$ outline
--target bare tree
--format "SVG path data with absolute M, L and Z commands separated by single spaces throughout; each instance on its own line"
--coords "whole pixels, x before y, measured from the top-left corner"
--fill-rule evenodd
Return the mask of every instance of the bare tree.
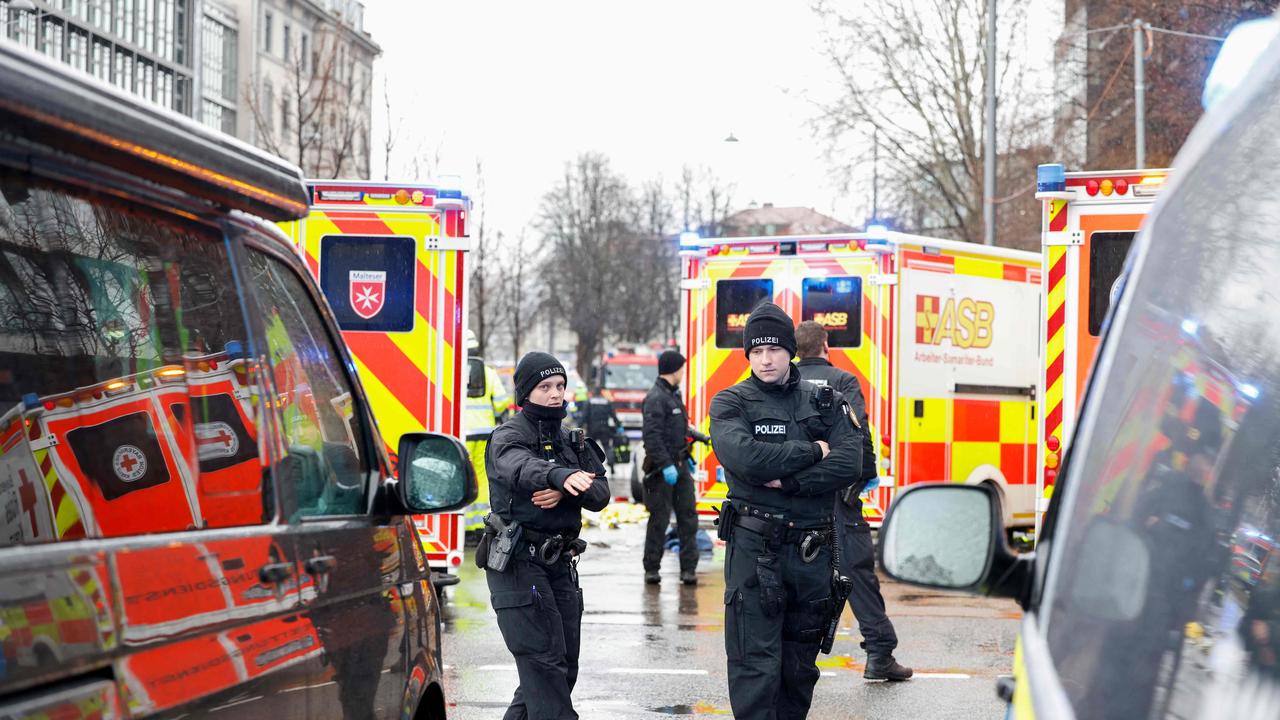
M 340 177 L 350 170 L 359 171 L 357 153 L 367 154 L 369 82 L 367 78 L 343 66 L 337 51 L 343 27 L 327 30 L 316 29 L 314 52 L 307 54 L 300 45 L 290 48 L 285 59 L 286 76 L 284 87 L 276 88 L 266 84 L 246 86 L 245 100 L 254 122 L 258 143 L 266 149 L 297 164 L 308 177 Z
M 544 196 L 544 208 L 539 226 L 549 253 L 544 274 L 553 284 L 550 309 L 565 320 L 576 336 L 576 366 L 581 377 L 589 377 L 590 362 L 602 351 L 611 314 L 617 308 L 615 291 L 622 273 L 634 269 L 622 251 L 630 230 L 633 202 L 626 181 L 613 171 L 607 158 L 601 153 L 585 153 L 567 165 L 561 182 Z
M 982 173 L 984 153 L 997 151 L 999 160 L 1047 142 L 1048 102 L 1041 102 L 1037 83 L 1029 80 L 1027 49 L 1016 44 L 1029 0 L 1000 0 L 1001 36 L 998 41 L 999 148 L 983 147 L 986 0 L 887 0 L 859 4 L 856 10 L 842 10 L 826 0 L 818 0 L 815 9 L 826 23 L 825 53 L 842 85 L 838 96 L 819 104 L 814 127 L 825 140 L 833 170 L 848 180 L 871 164 L 876 152 L 888 211 L 915 230 L 941 232 L 968 241 L 982 240 Z
M 733 186 L 717 176 L 707 167 L 696 169 L 684 164 L 675 188 L 674 210 L 681 219 L 681 230 L 697 231 L 702 237 L 720 237 L 723 232 L 723 222 L 729 213 L 732 200 Z
M 498 294 L 501 287 L 500 270 L 496 263 L 499 253 L 500 236 L 497 242 L 489 233 L 486 224 L 487 199 L 482 160 L 477 159 L 475 172 L 476 184 L 476 204 L 479 208 L 476 225 L 475 240 L 471 256 L 472 267 L 470 289 L 470 327 L 476 334 L 480 356 L 485 356 L 502 308 Z
M 528 244 L 526 234 L 522 233 L 512 246 L 503 243 L 503 236 L 500 231 L 497 235 L 496 247 L 504 249 L 498 269 L 499 287 L 496 295 L 497 317 L 505 326 L 510 338 L 513 360 L 518 360 L 522 356 L 524 337 L 538 321 L 544 302 L 542 295 L 549 288 L 535 286 L 533 281 L 538 275 L 535 271 L 541 259 Z
M 390 177 L 391 165 L 390 167 L 391 158 L 399 137 L 400 124 L 403 120 L 402 116 L 393 121 L 392 114 L 392 106 L 389 94 L 389 85 L 388 78 L 384 75 L 383 92 L 384 110 L 387 121 L 386 133 L 383 139 L 384 171 L 383 181 L 388 181 Z M 479 160 L 476 168 L 479 172 Z
M 609 330 L 620 339 L 631 342 L 646 342 L 657 336 L 673 336 L 679 313 L 677 243 L 671 234 L 675 212 L 674 202 L 660 177 L 643 184 L 633 211 L 632 230 L 622 240 L 626 271 L 619 273 L 616 288 L 617 308 L 611 319 Z

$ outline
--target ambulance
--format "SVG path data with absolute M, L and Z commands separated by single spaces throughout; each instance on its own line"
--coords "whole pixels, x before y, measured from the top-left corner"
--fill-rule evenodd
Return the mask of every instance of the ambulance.
M 465 298 L 465 257 L 470 245 L 466 224 L 471 201 L 457 188 L 432 184 L 309 180 L 310 211 L 307 217 L 280 225 L 293 240 L 329 302 L 369 398 L 382 438 L 393 457 L 402 434 L 426 430 L 464 437 L 462 417 L 466 397 Z M 441 571 L 458 568 L 463 560 L 464 513 L 458 512 L 414 517 L 432 568 Z
M 883 231 L 858 234 L 701 239 L 687 234 L 681 237 L 683 326 L 688 357 L 685 384 L 690 422 L 707 433 L 710 401 L 716 393 L 749 376 L 742 336 L 747 316 L 759 302 L 770 299 L 797 321 L 814 320 L 828 329 L 832 364 L 857 376 L 865 396 L 882 480 L 863 502 L 867 520 L 878 525 L 897 488 L 929 480 L 993 485 L 1005 500 L 1007 526 L 1027 526 L 1034 521 L 1037 359 L 1036 313 L 1041 271 L 1039 257 L 1032 253 Z M 699 512 L 708 515 L 727 497 L 724 476 L 712 449 L 698 447 Z
M 1047 164 L 1037 169 L 1037 199 L 1042 201 L 1043 289 L 1041 303 L 1040 343 L 1043 348 L 1043 398 L 1038 436 L 1044 439 L 1037 449 L 1038 512 L 1043 512 L 1061 464 L 1065 441 L 1072 436 L 1080 403 L 1093 363 L 1105 318 L 1113 300 L 1129 248 L 1167 178 L 1167 169 L 1069 172 L 1060 164 Z

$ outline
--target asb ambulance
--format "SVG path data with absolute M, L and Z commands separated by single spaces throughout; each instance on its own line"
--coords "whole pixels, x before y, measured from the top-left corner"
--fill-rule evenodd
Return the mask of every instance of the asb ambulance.
M 462 415 L 465 398 L 465 254 L 470 246 L 466 225 L 470 201 L 459 189 L 428 184 L 309 180 L 310 212 L 306 218 L 280 225 L 295 243 L 328 300 L 355 363 L 383 440 L 393 457 L 402 434 L 432 430 L 463 438 Z M 413 517 L 433 569 L 458 568 L 463 557 L 463 513 L 457 512 Z
M 1052 164 L 1039 167 L 1036 198 L 1042 201 L 1043 282 L 1040 341 L 1045 350 L 1041 423 L 1038 432 L 1043 441 L 1037 449 L 1037 481 L 1040 485 L 1038 510 L 1043 513 L 1062 460 L 1065 442 L 1073 433 L 1080 403 L 1096 353 L 1104 319 L 1120 286 L 1119 281 L 1130 246 L 1167 178 L 1168 170 L 1143 170 L 1066 172 L 1062 165 Z
M 865 397 L 882 480 L 863 502 L 868 520 L 878 524 L 897 488 L 918 482 L 943 480 L 994 485 L 1005 499 L 1007 525 L 1030 525 L 1034 519 L 1036 423 L 1036 312 L 1040 278 L 1040 258 L 1032 253 L 888 232 L 867 234 L 734 238 L 682 238 L 682 314 L 687 352 L 687 402 L 691 424 L 707 433 L 711 398 L 750 373 L 741 338 L 748 314 L 762 299 L 778 303 L 795 321 L 814 320 L 828 328 L 832 364 L 857 376 Z M 700 512 L 707 515 L 726 498 L 727 487 L 713 450 L 697 448 Z

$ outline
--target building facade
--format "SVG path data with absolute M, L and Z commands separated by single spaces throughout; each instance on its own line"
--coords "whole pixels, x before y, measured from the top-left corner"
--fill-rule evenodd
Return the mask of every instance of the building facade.
M 115 86 L 256 145 L 301 166 L 308 176 L 368 178 L 370 170 L 370 136 L 372 109 L 372 63 L 381 50 L 363 28 L 363 5 L 357 0 L 0 0 L 1 36 L 77 68 Z
M 4 22 L 4 37 L 77 68 L 117 87 L 183 114 L 192 115 L 197 58 L 193 48 L 193 4 L 200 0 L 63 0 L 56 2 L 25 0 L 0 0 L 0 21 Z

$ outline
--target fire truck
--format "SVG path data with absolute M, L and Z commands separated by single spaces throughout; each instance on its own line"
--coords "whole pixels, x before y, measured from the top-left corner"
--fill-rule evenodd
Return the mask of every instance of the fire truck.
M 643 401 L 657 376 L 657 356 L 650 354 L 640 354 L 633 352 L 608 353 L 602 360 L 598 380 L 603 396 L 611 402 L 620 422 L 626 430 L 637 431 L 643 426 Z
M 1096 353 L 1104 320 L 1115 297 L 1129 248 L 1167 178 L 1168 170 L 1140 170 L 1068 172 L 1058 163 L 1039 167 L 1036 196 L 1043 204 L 1043 251 L 1040 344 L 1045 348 L 1042 404 L 1038 434 L 1044 441 L 1037 447 L 1037 513 L 1044 511 L 1062 459 L 1064 444 L 1074 431 L 1079 406 Z
M 1006 524 L 1025 527 L 1033 522 L 1036 433 L 1036 300 L 1040 282 L 1040 258 L 1032 253 L 883 231 L 859 234 L 705 239 L 682 236 L 682 317 L 689 360 L 685 374 L 690 422 L 705 433 L 709 427 L 709 405 L 714 394 L 749 376 L 742 336 L 748 314 L 762 300 L 774 301 L 796 321 L 816 320 L 828 329 L 832 364 L 856 375 L 865 394 L 882 483 L 863 503 L 868 520 L 878 525 L 897 488 L 916 482 L 943 480 L 993 484 L 1005 499 Z M 713 449 L 697 448 L 700 513 L 709 514 L 726 498 L 727 488 Z
M 306 218 L 280 225 L 295 243 L 329 302 L 356 365 L 382 437 L 393 457 L 402 434 L 423 431 L 443 432 L 461 438 L 466 376 L 465 321 L 465 254 L 470 246 L 466 225 L 470 201 L 459 189 L 431 184 L 340 181 L 309 181 L 310 213 Z M 446 571 L 461 565 L 464 545 L 462 512 L 414 517 L 432 569 Z

